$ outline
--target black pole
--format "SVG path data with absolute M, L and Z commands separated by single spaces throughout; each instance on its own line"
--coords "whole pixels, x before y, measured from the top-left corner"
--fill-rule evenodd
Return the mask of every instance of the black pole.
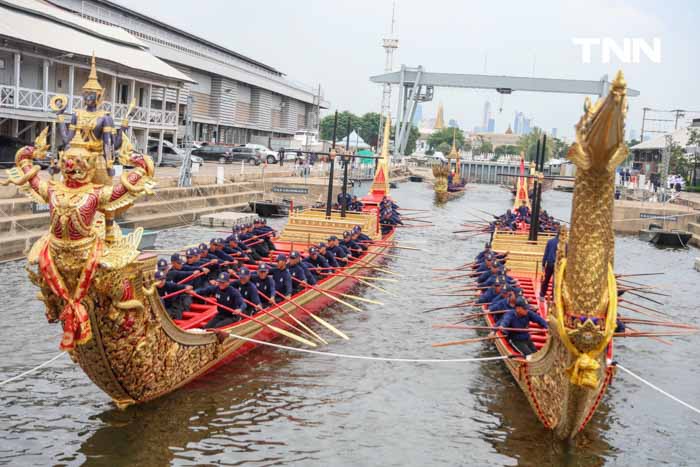
M 533 192 L 531 202 L 531 214 L 529 235 L 528 239 L 531 241 L 536 241 L 537 239 L 536 228 L 534 219 L 537 202 L 536 197 L 537 195 L 538 179 L 534 178 Z M 535 157 L 535 170 L 537 171 L 539 165 L 540 141 L 538 138 L 537 143 Z
M 330 161 L 329 180 L 327 197 L 326 210 L 325 216 L 327 220 L 331 218 L 332 202 L 333 181 L 334 173 L 334 166 L 335 150 L 337 130 L 338 116 L 337 109 L 334 116 L 333 136 L 332 141 L 332 147 L 329 156 Z
M 348 166 L 351 159 L 348 157 L 343 157 L 344 165 L 343 182 L 342 189 L 341 212 L 341 217 L 344 218 L 346 217 L 347 205 L 347 193 L 348 171 Z M 347 155 L 349 153 L 349 149 L 351 125 L 351 121 L 350 116 L 348 116 L 346 136 L 346 141 L 345 150 Z
M 537 240 L 539 228 L 539 218 L 541 210 L 541 204 L 542 184 L 537 181 L 535 185 L 535 202 L 532 215 L 531 226 L 533 233 L 533 240 Z M 546 144 L 547 138 L 545 133 L 542 139 L 541 151 L 538 154 L 538 158 L 536 164 L 537 173 L 543 173 L 544 167 L 544 162 L 546 150 Z

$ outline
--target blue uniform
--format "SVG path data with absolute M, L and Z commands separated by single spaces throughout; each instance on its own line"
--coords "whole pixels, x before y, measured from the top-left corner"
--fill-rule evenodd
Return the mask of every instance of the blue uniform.
M 310 265 L 311 268 L 318 268 L 318 270 L 312 271 L 317 275 L 327 274 L 333 272 L 330 268 L 329 263 L 324 256 L 320 254 L 316 254 L 315 258 L 310 255 L 304 259 L 304 262 Z
M 291 296 L 293 292 L 293 288 L 291 276 L 289 269 L 285 267 L 284 269 L 274 268 L 269 272 L 273 277 L 275 288 L 275 290 L 286 296 Z
M 345 248 L 340 245 L 338 245 L 331 247 L 327 247 L 327 251 L 331 251 L 335 256 L 337 261 L 338 258 L 346 258 L 348 254 L 348 253 L 345 249 Z
M 250 280 L 247 283 L 243 284 L 239 281 L 232 282 L 232 286 L 238 290 L 241 296 L 244 300 L 248 307 L 247 310 L 249 311 L 245 314 L 251 315 L 255 314 L 256 310 L 254 306 L 260 306 L 261 302 L 256 285 Z
M 186 285 L 181 285 L 167 279 L 163 287 L 156 287 L 157 291 L 166 310 L 172 318 L 178 320 L 182 319 L 182 312 L 188 310 L 193 301 L 190 296 L 186 294 L 182 294 L 164 299 L 162 297 L 168 294 L 182 290 L 186 288 Z
M 251 275 L 251 282 L 255 284 L 260 294 L 264 295 L 266 297 L 270 298 L 271 302 L 261 296 L 261 302 L 263 306 L 268 306 L 274 302 L 275 295 L 275 283 L 272 275 L 269 272 L 267 276 L 264 280 L 256 274 Z
M 519 316 L 515 310 L 509 310 L 504 316 L 500 322 L 499 326 L 506 328 L 515 328 L 527 330 L 531 321 L 535 322 L 546 329 L 548 326 L 547 322 L 538 314 L 530 310 L 529 309 L 525 316 Z M 525 340 L 530 340 L 530 333 L 523 331 L 503 331 L 511 341 Z
M 558 245 L 558 236 L 551 239 L 547 242 L 545 250 L 542 261 L 542 265 L 545 266 L 548 264 L 554 265 L 556 262 L 556 257 Z
M 171 281 L 176 283 L 188 277 L 193 274 L 193 271 L 170 269 L 166 275 L 166 280 Z
M 482 303 L 488 303 L 492 302 L 495 298 L 499 296 L 501 294 L 496 293 L 494 287 L 491 287 L 482 293 L 477 301 L 477 303 L 481 304 Z
M 292 284 L 294 293 L 297 293 L 302 287 L 299 281 L 303 282 L 307 282 L 306 271 L 302 264 L 300 263 L 294 265 L 289 264 L 288 269 L 291 275 L 292 279 Z
M 341 267 L 340 266 L 333 252 L 327 249 L 326 248 L 326 252 L 323 256 L 327 261 L 330 267 L 335 268 Z
M 246 306 L 238 290 L 230 285 L 222 291 L 218 285 L 210 285 L 196 290 L 196 294 L 204 296 L 213 296 L 218 304 L 222 305 L 235 310 L 245 311 Z M 221 327 L 236 322 L 240 320 L 240 316 L 232 313 L 220 307 L 217 307 L 217 313 L 204 327 L 207 329 Z

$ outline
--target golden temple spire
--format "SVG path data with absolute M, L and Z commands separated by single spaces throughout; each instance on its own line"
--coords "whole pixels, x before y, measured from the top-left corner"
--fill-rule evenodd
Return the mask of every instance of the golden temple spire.
M 444 112 L 443 105 L 439 103 L 436 120 L 434 127 L 434 129 L 439 130 L 443 129 L 445 127 L 444 120 Z
M 391 119 L 389 114 L 386 119 L 382 143 L 382 147 L 375 174 L 371 190 L 371 192 L 380 193 L 388 195 L 390 190 L 389 183 L 389 169 L 390 165 L 389 154 L 389 149 L 391 125 Z

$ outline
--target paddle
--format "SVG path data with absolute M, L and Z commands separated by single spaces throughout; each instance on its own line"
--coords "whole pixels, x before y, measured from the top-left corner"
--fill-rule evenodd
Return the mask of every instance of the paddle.
M 269 329 L 279 334 L 301 343 L 308 345 L 312 347 L 316 347 L 316 344 L 308 340 L 285 330 L 277 327 L 271 324 L 268 324 L 252 316 L 249 316 L 239 311 L 218 303 L 214 300 L 202 296 L 194 292 L 190 292 L 191 295 L 200 299 L 207 303 L 209 303 L 240 317 L 244 319 L 249 319 L 256 323 Z
M 304 281 L 302 281 L 292 276 L 292 280 L 293 280 L 299 283 L 303 286 L 308 287 L 335 301 L 344 305 L 355 311 L 362 312 L 363 310 L 341 299 L 330 294 L 325 291 L 314 286 Z M 352 275 L 348 277 L 353 277 Z
M 278 296 L 286 300 L 294 305 L 298 308 L 306 313 L 319 323 L 340 337 L 346 340 L 349 340 L 349 337 L 326 321 L 319 317 L 314 314 L 310 311 L 304 307 L 298 304 L 290 297 L 286 297 L 280 291 L 274 291 Z

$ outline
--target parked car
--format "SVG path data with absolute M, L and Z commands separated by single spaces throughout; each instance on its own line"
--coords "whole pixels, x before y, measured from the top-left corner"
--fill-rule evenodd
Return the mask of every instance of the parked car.
M 244 146 L 247 148 L 253 148 L 259 150 L 263 157 L 265 161 L 269 164 L 275 164 L 279 162 L 278 157 L 278 152 L 273 151 L 265 146 L 260 144 L 248 143 Z
M 161 166 L 166 166 L 177 167 L 181 166 L 186 152 L 176 147 L 169 141 L 165 140 L 163 141 Z M 158 152 L 158 140 L 154 138 L 149 138 L 149 142 L 147 150 L 148 155 L 152 157 L 155 162 L 157 162 Z M 192 163 L 203 164 L 203 159 L 200 157 L 193 154 L 191 157 Z
M 225 163 L 230 163 L 234 160 L 231 153 L 231 148 L 225 146 L 215 145 L 206 145 L 192 151 L 192 154 L 202 158 L 203 160 L 216 161 L 222 164 Z
M 260 165 L 265 159 L 265 155 L 259 150 L 255 148 L 240 146 L 242 147 L 237 147 L 231 148 L 230 153 L 233 161 L 245 161 L 252 165 Z
M 31 145 L 33 144 L 17 138 L 6 136 L 0 136 L 0 168 L 10 168 L 15 166 L 15 156 L 17 151 L 24 146 Z M 51 161 L 47 158 L 42 159 L 35 159 L 34 162 L 42 168 L 40 169 L 45 169 L 49 167 Z

